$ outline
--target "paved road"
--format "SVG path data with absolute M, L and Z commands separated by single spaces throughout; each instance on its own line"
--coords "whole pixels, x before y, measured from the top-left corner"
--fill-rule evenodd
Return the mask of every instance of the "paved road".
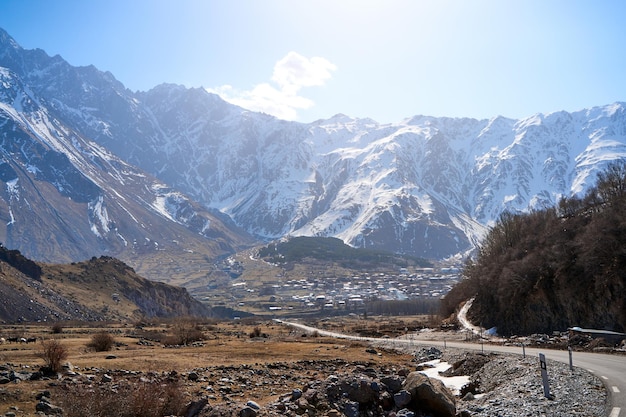
M 601 378 L 607 388 L 610 400 L 609 417 L 626 417 L 626 356 L 583 352 L 573 352 L 573 366 L 585 369 Z M 518 354 L 522 354 L 522 348 L 518 347 L 458 342 L 430 341 L 407 339 L 386 339 L 361 337 L 331 332 L 315 328 L 298 323 L 275 320 L 280 323 L 301 329 L 308 332 L 316 332 L 321 335 L 351 340 L 390 343 L 401 345 L 424 345 L 435 346 L 439 345 L 454 348 Z M 538 357 L 538 353 L 544 353 L 548 362 L 553 360 L 569 364 L 569 353 L 565 351 L 530 348 L 526 347 L 525 351 L 527 355 L 533 355 Z

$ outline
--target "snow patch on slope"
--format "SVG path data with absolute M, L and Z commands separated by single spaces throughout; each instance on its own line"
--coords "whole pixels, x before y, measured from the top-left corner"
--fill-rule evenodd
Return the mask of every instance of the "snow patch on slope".
M 90 229 L 97 237 L 101 238 L 110 232 L 110 222 L 107 210 L 104 201 L 103 196 L 98 196 L 97 199 L 88 203 Z

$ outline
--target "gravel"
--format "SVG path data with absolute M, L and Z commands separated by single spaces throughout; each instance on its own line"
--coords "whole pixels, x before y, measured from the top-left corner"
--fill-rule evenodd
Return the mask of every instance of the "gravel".
M 600 379 L 586 370 L 574 367 L 572 371 L 567 364 L 552 360 L 546 355 L 548 379 L 551 399 L 545 398 L 543 388 L 540 365 L 538 357 L 514 355 L 492 352 L 488 353 L 470 352 L 459 349 L 449 348 L 442 352 L 436 347 L 424 347 L 417 351 L 404 348 L 400 348 L 396 345 L 396 349 L 415 354 L 418 363 L 439 359 L 452 365 L 451 369 L 445 372 L 445 376 L 462 375 L 469 375 L 472 386 L 465 387 L 457 401 L 457 412 L 466 411 L 468 416 L 477 417 L 520 417 L 529 416 L 562 417 L 582 416 L 587 417 L 604 417 L 608 415 L 608 397 L 606 388 Z M 466 391 L 474 391 L 466 397 Z
M 596 417 L 607 416 L 608 399 L 606 389 L 600 379 L 585 370 L 578 368 L 571 370 L 567 364 L 547 359 L 547 371 L 551 399 L 547 399 L 544 395 L 539 359 L 535 357 L 525 357 L 493 353 L 483 355 L 479 353 L 470 353 L 454 350 L 447 350 L 441 358 L 451 364 L 461 364 L 458 370 L 468 369 L 468 363 L 477 363 L 477 369 L 470 375 L 470 382 L 476 386 L 476 393 L 471 395 L 462 394 L 462 398 L 457 401 L 457 411 L 468 410 L 471 416 L 482 417 L 508 417 L 531 416 L 569 417 L 574 416 Z M 481 361 L 470 360 L 481 356 Z M 485 364 L 484 355 L 489 359 Z
M 607 416 L 607 393 L 605 387 L 598 378 L 586 371 L 578 368 L 570 370 L 568 365 L 547 359 L 548 380 L 552 399 L 545 399 L 538 358 L 519 358 L 502 356 L 487 363 L 480 372 L 480 379 L 490 382 L 486 386 L 490 388 L 483 397 L 473 401 L 462 401 L 458 404 L 459 408 L 466 408 L 478 416 L 551 416 L 555 417 L 564 416 Z

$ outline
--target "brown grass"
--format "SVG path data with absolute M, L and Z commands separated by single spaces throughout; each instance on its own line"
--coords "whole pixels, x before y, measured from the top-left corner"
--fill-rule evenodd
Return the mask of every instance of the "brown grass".
M 85 416 L 98 417 L 157 417 L 175 415 L 182 415 L 186 407 L 188 400 L 183 388 L 179 383 L 171 382 L 165 384 L 145 382 L 118 384 L 114 389 L 110 386 L 82 386 L 72 387 L 72 391 L 66 390 L 58 395 L 58 404 L 64 409 L 64 416 L 71 417 L 81 417 Z
M 153 372 L 160 374 L 175 371 L 180 374 L 197 369 L 213 369 L 217 367 L 236 367 L 243 365 L 262 368 L 275 363 L 297 364 L 306 361 L 328 361 L 343 360 L 350 363 L 359 362 L 389 368 L 399 368 L 409 366 L 413 356 L 389 352 L 377 355 L 366 352 L 367 344 L 322 337 L 303 337 L 303 333 L 270 321 L 241 320 L 243 321 L 195 323 L 206 339 L 197 345 L 166 347 L 159 342 L 143 339 L 137 334 L 158 336 L 172 334 L 173 328 L 172 323 L 137 328 L 133 325 L 111 324 L 102 327 L 72 326 L 65 324 L 63 333 L 54 336 L 67 348 L 67 359 L 79 373 L 90 373 L 92 369 L 123 371 Z M 20 410 L 34 410 L 34 391 L 47 389 L 47 380 L 17 384 L 6 384 L 6 396 L 0 396 L 0 411 L 16 405 Z M 38 354 L 38 344 L 0 344 L 0 363 L 20 364 L 33 371 L 45 364 Z M 116 346 L 109 352 L 96 352 L 86 346 L 100 331 L 115 335 Z M 0 334 L 4 336 L 9 331 L 19 331 L 25 335 L 50 338 L 51 327 L 37 326 L 21 326 L 16 329 L 0 327 Z M 261 404 L 271 399 L 276 386 L 263 386 L 247 394 L 249 399 L 253 399 Z M 184 394 L 197 392 L 207 385 L 195 385 L 187 381 L 184 387 Z M 310 378 L 323 378 L 328 375 L 312 369 Z M 176 387 L 170 386 L 170 394 L 160 393 L 160 398 L 170 395 L 174 403 Z M 107 403 L 106 391 L 92 401 Z M 250 338 L 250 333 L 267 335 L 262 338 Z M 58 401 L 61 394 L 56 394 L 52 401 Z M 289 388 L 303 388 L 295 384 Z M 101 415 L 91 411 L 89 415 Z M 112 354 L 116 357 L 107 360 Z

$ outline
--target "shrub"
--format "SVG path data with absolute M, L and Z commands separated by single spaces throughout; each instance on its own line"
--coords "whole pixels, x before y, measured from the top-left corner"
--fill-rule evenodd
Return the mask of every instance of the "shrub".
M 59 398 L 58 403 L 63 408 L 65 417 L 81 417 L 87 415 L 93 417 L 156 417 L 176 415 L 184 415 L 187 403 L 187 396 L 179 383 L 175 381 L 132 382 L 122 381 L 114 388 L 107 385 L 92 387 L 80 385 L 63 387 L 60 392 L 55 393 L 55 398 Z
M 199 341 L 204 340 L 204 335 L 199 323 L 196 319 L 188 317 L 183 318 L 177 318 L 172 325 L 172 331 L 173 333 L 171 337 L 167 338 L 168 344 L 187 345 Z
M 63 329 L 63 327 L 61 323 L 54 323 L 51 328 L 52 333 L 54 334 L 58 334 L 62 333 Z
M 178 383 L 170 382 L 163 384 L 145 383 L 136 385 L 132 394 L 132 402 L 130 406 L 133 416 L 158 417 L 162 416 L 181 415 L 181 411 L 184 411 L 185 405 L 185 396 Z
M 62 368 L 62 363 L 68 358 L 68 350 L 65 346 L 55 339 L 51 339 L 42 341 L 41 348 L 37 355 L 44 360 L 47 368 L 53 372 L 60 372 Z
M 262 333 L 261 329 L 257 326 L 249 333 L 249 337 L 252 338 L 256 338 L 261 337 Z
M 86 346 L 98 352 L 103 352 L 111 350 L 115 342 L 114 338 L 108 333 L 103 331 L 95 334 L 92 336 L 91 341 Z

